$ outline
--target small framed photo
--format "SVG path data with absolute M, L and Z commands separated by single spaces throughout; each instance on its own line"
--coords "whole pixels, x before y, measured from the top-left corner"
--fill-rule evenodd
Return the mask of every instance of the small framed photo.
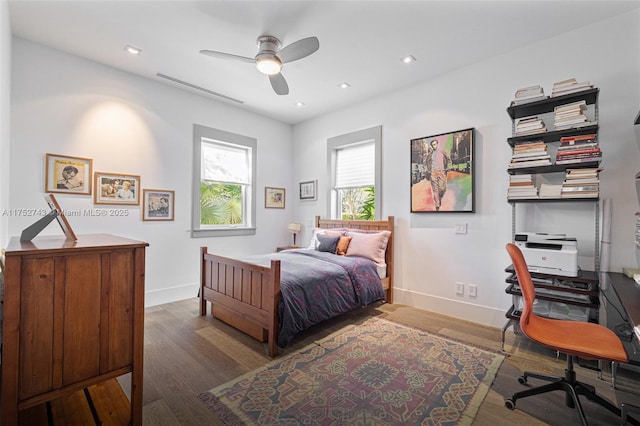
M 316 191 L 317 184 L 317 180 L 312 181 L 300 182 L 299 187 L 299 192 L 300 200 L 317 200 L 317 189 Z
M 265 208 L 274 208 L 285 209 L 285 189 L 281 188 L 265 187 Z
M 175 194 L 174 190 L 143 189 L 143 221 L 174 221 Z
M 61 193 L 80 194 L 91 195 L 92 159 L 52 154 L 46 153 L 45 193 Z
M 140 176 L 123 174 L 119 174 L 100 172 L 95 172 L 95 180 L 94 203 L 99 204 L 134 205 L 139 205 L 140 196 L 139 192 L 140 186 Z

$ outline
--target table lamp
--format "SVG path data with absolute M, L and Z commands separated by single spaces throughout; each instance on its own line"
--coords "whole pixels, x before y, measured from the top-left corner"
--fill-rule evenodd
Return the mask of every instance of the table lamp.
M 300 223 L 291 223 L 289 224 L 288 225 L 288 229 L 293 235 L 293 243 L 292 247 L 297 247 L 296 244 L 296 234 L 300 232 L 302 229 L 302 224 Z

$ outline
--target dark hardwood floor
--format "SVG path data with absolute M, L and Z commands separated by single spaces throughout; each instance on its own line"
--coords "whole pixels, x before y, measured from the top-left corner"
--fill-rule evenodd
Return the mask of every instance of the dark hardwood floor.
M 198 316 L 198 300 L 196 298 L 148 308 L 145 316 L 144 425 L 217 425 L 222 424 L 196 396 L 271 361 L 267 354 L 266 346 L 210 316 L 202 317 Z M 522 371 L 527 370 L 562 376 L 566 361 L 556 358 L 555 353 L 532 343 L 518 332 L 507 331 L 505 351 L 506 358 L 493 385 L 474 419 L 473 425 L 564 425 L 580 424 L 574 409 L 564 406 L 564 393 L 558 392 L 518 400 L 516 409 L 512 411 L 504 407 L 504 398 L 525 387 L 516 381 Z M 290 353 L 349 324 L 377 315 L 492 350 L 500 351 L 501 330 L 397 304 L 377 304 L 326 322 L 303 333 L 283 353 Z M 608 370 L 600 380 L 594 370 L 576 367 L 578 378 L 595 386 L 600 394 L 615 403 L 627 402 L 640 403 L 640 373 L 627 369 L 619 369 L 617 390 L 612 389 Z M 127 413 L 126 399 L 119 387 L 110 385 L 105 389 L 92 389 L 103 424 L 125 424 L 122 419 Z M 91 424 L 81 396 L 70 402 L 54 402 L 52 410 L 57 424 Z M 591 425 L 619 425 L 619 420 L 595 404 L 582 400 Z M 125 376 L 119 379 L 126 394 L 130 378 Z M 39 424 L 32 417 L 27 425 Z M 537 384 L 532 378 L 530 383 Z

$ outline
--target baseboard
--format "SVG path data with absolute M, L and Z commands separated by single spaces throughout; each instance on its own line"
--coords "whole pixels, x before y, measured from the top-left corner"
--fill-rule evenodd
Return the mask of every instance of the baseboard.
M 197 297 L 199 288 L 198 282 L 171 287 L 159 290 L 153 290 L 145 292 L 145 307 L 149 307 L 182 300 Z
M 507 320 L 505 316 L 506 310 L 502 310 L 462 301 L 454 300 L 401 289 L 396 287 L 394 290 L 394 303 L 402 304 L 421 309 L 489 326 L 501 328 L 506 324 Z

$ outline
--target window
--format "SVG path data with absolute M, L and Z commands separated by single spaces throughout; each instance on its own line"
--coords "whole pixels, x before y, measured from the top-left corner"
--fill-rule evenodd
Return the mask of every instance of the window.
M 257 143 L 256 139 L 198 125 L 194 125 L 194 165 L 193 188 L 192 237 L 226 236 L 255 234 L 255 172 Z
M 381 181 L 381 126 L 372 128 L 328 139 L 328 162 L 330 166 L 330 217 L 340 219 L 373 220 L 380 217 Z

